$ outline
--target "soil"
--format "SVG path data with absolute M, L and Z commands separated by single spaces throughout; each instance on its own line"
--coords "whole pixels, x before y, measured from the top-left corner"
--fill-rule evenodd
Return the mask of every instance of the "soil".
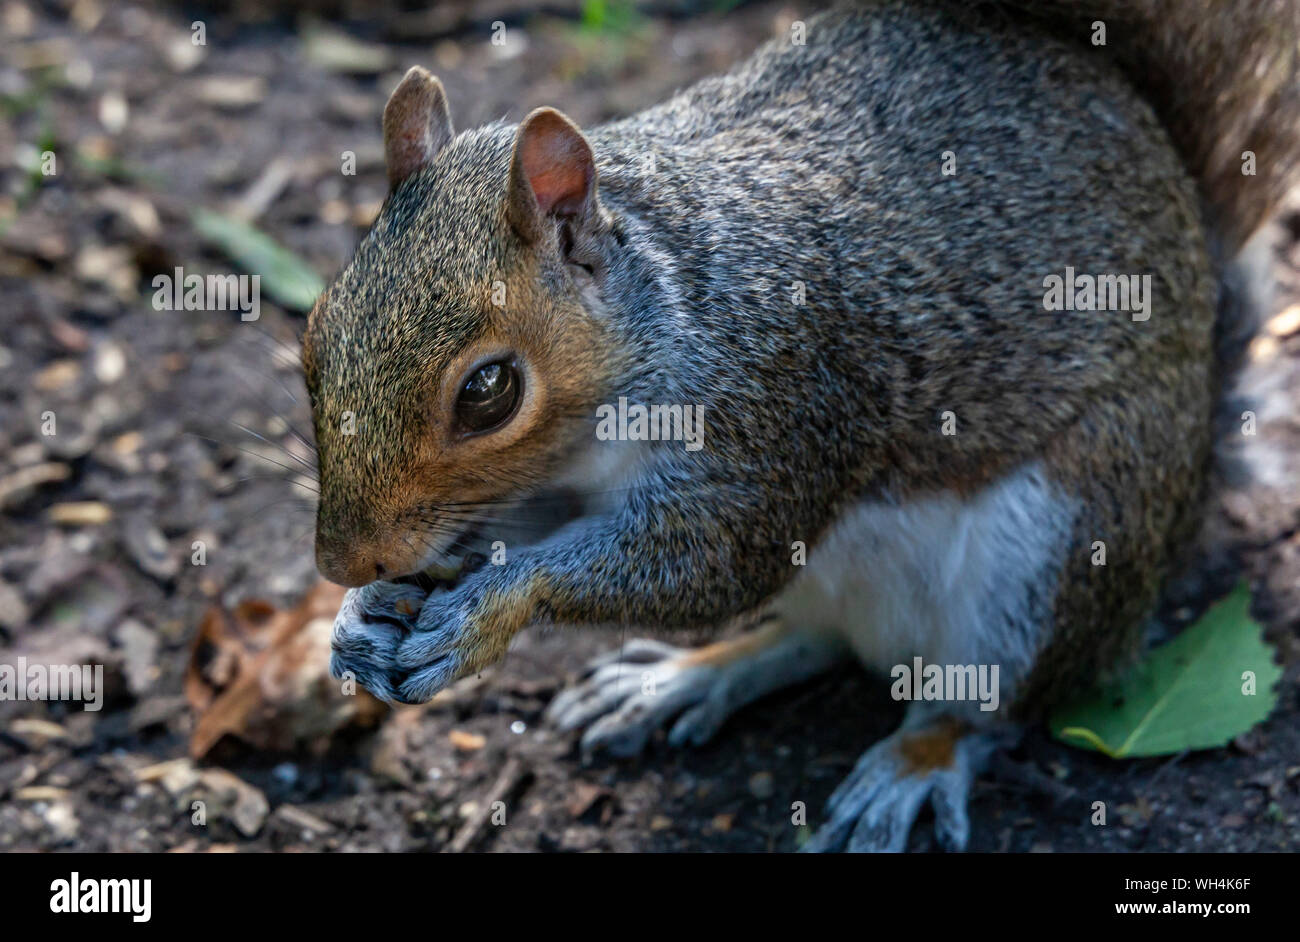
M 0 850 L 312 850 L 794 850 L 803 832 L 792 823 L 792 803 L 803 802 L 815 826 L 827 796 L 867 746 L 896 727 L 901 712 L 882 681 L 850 668 L 755 704 L 705 747 L 679 752 L 657 740 L 640 760 L 584 762 L 573 741 L 540 722 L 545 703 L 593 655 L 620 643 L 618 634 L 527 631 L 500 667 L 459 685 L 428 708 L 400 708 L 377 730 L 346 729 L 296 748 L 258 749 L 229 736 L 198 763 L 185 758 L 195 718 L 183 688 L 192 640 L 206 611 L 258 598 L 290 608 L 314 586 L 309 454 L 296 437 L 311 428 L 296 362 L 303 315 L 264 300 L 256 323 L 231 312 L 155 311 L 149 286 L 156 273 L 232 271 L 230 261 L 197 233 L 191 216 L 199 207 L 241 214 L 328 277 L 345 263 L 386 193 L 378 129 L 384 97 L 408 64 L 425 63 L 441 76 L 460 128 L 556 104 L 584 126 L 626 114 L 734 61 L 816 4 L 660 2 L 638 17 L 582 25 L 579 2 L 519 3 L 313 4 L 310 16 L 276 4 L 238 3 L 220 15 L 200 5 L 3 0 L 0 19 L 0 511 L 0 655 L 44 653 L 111 664 L 112 695 L 98 713 L 52 704 L 0 702 Z M 1271 719 L 1227 748 L 1157 760 L 1114 762 L 1032 732 L 972 797 L 972 851 L 1300 851 L 1300 684 L 1292 666 Z M 1261 619 L 1285 658 L 1294 659 L 1300 615 L 1300 475 L 1286 489 L 1227 507 Z M 1270 233 L 1281 311 L 1300 300 L 1300 215 L 1291 214 Z M 1300 454 L 1300 368 L 1279 386 L 1280 417 L 1260 425 L 1289 462 Z M 1300 329 L 1256 341 L 1252 357 L 1300 365 Z M 1184 618 L 1221 586 L 1208 579 L 1186 593 Z M 50 149 L 59 167 L 50 177 L 26 172 Z M 195 823 L 194 794 L 216 801 L 204 823 Z M 485 817 L 499 798 L 509 809 L 505 827 Z M 1107 804 L 1107 827 L 1090 824 L 1094 801 Z M 934 849 L 928 827 L 918 827 L 912 846 Z M 345 151 L 355 155 L 356 175 L 339 173 Z M 206 46 L 190 42 L 195 21 L 205 24 Z M 205 544 L 206 565 L 191 565 L 196 540 Z M 46 412 L 57 417 L 57 435 L 41 434 Z M 505 44 L 492 44 L 495 21 L 504 24 Z

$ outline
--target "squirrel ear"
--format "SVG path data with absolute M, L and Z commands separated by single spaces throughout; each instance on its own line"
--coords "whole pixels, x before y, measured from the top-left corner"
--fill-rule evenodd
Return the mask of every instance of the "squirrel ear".
M 416 66 L 410 69 L 390 96 L 383 113 L 383 131 L 387 169 L 390 183 L 393 187 L 429 163 L 452 139 L 454 135 L 444 89 L 439 80 L 422 67 Z
M 594 157 L 591 147 L 577 126 L 562 113 L 552 108 L 538 108 L 528 115 L 518 129 L 514 144 L 507 207 L 511 221 L 521 234 L 530 239 L 537 235 L 539 223 L 547 217 L 584 220 L 595 206 L 596 174 Z

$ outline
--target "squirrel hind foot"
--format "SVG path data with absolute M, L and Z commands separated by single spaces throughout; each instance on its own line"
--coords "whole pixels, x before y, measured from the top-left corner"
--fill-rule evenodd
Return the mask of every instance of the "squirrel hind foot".
M 826 806 L 827 820 L 799 850 L 812 853 L 847 852 L 901 852 L 907 849 L 908 838 L 924 804 L 928 801 L 934 812 L 935 837 L 945 851 L 964 851 L 969 841 L 970 827 L 967 807 L 973 781 L 986 767 L 993 753 L 1007 744 L 1007 728 L 976 729 L 947 715 L 939 715 L 920 724 L 909 723 L 865 751 L 847 778 L 833 792 Z

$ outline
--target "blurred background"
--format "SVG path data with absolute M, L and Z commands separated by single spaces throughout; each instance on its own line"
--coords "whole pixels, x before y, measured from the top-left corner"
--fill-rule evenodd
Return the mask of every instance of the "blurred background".
M 201 4 L 0 0 L 0 661 L 104 664 L 107 700 L 95 713 L 67 703 L 0 702 L 0 850 L 794 850 L 790 803 L 803 801 L 814 824 L 827 796 L 867 744 L 893 729 L 901 713 L 884 686 L 851 669 L 755 706 L 705 749 L 679 754 L 658 743 L 642 761 L 582 763 L 571 741 L 540 726 L 542 707 L 589 656 L 620 643 L 617 635 L 527 632 L 502 667 L 456 685 L 426 707 L 392 710 L 364 696 L 343 697 L 325 675 L 330 623 L 342 590 L 321 583 L 313 568 L 310 421 L 298 369 L 298 340 L 312 296 L 348 259 L 386 194 L 379 120 L 386 96 L 409 65 L 424 64 L 444 81 L 458 129 L 553 104 L 585 126 L 628 114 L 738 60 L 820 4 L 723 0 L 602 0 Z M 1300 850 L 1300 689 L 1290 669 L 1274 718 L 1224 751 L 1117 764 L 1034 735 L 974 797 L 972 850 Z M 1300 493 L 1230 506 L 1269 636 L 1293 657 L 1300 620 Z M 1280 293 L 1252 357 L 1300 359 L 1300 213 L 1291 210 L 1269 232 Z M 188 274 L 261 273 L 262 304 L 256 322 L 231 311 L 155 310 L 153 279 L 180 266 Z M 1262 429 L 1300 457 L 1300 425 L 1293 417 Z M 1087 824 L 1091 800 L 1114 808 L 1111 828 Z M 1299 416 L 1300 382 L 1278 392 Z M 496 800 L 510 809 L 505 827 L 487 817 Z

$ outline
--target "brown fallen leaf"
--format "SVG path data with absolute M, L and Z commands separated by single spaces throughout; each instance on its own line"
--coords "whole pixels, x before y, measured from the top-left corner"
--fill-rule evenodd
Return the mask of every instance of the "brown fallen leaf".
M 576 820 L 583 818 L 598 804 L 613 798 L 613 792 L 609 789 L 594 783 L 578 781 L 573 784 L 571 796 L 566 800 L 565 807 L 571 817 Z
M 256 747 L 276 751 L 309 748 L 322 751 L 336 732 L 349 726 L 373 727 L 388 711 L 388 707 L 361 689 L 348 696 L 328 672 L 332 623 L 346 590 L 330 583 L 320 582 L 292 609 L 282 611 L 261 600 L 242 601 L 231 613 L 215 607 L 206 613 L 193 644 L 184 684 L 186 698 L 198 717 L 190 741 L 190 755 L 199 759 L 227 734 Z

